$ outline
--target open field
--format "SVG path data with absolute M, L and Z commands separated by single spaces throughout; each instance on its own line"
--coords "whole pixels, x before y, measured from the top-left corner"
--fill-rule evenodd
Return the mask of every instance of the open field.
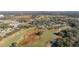
M 11 43 L 13 43 L 15 42 L 18 43 L 21 39 L 23 39 L 24 35 L 27 33 L 32 32 L 34 30 L 34 28 L 29 28 L 29 29 L 22 29 L 19 31 L 6 38 L 5 38 L 0 42 L 0 46 L 5 47 L 5 46 L 7 47 L 11 45 Z M 48 30 L 45 30 L 45 32 L 40 36 L 40 39 L 33 43 L 33 44 L 30 44 L 28 46 L 33 46 L 34 47 L 36 46 L 37 47 L 38 46 L 39 47 L 39 46 L 42 47 L 43 46 L 43 48 L 48 41 L 52 40 L 55 37 L 55 35 L 53 35 L 53 33 L 51 31 Z M 18 45 L 17 45 L 18 46 Z M 27 45 L 26 46 L 27 46 Z
M 19 30 L 21 31 L 15 33 L 8 37 L 3 39 L 0 43 L 0 46 L 10 46 L 11 43 L 15 42 L 21 38 L 22 38 L 23 35 L 25 30 L 21 29 L 23 30 Z M 21 36 L 21 34 L 22 34 L 22 35 Z

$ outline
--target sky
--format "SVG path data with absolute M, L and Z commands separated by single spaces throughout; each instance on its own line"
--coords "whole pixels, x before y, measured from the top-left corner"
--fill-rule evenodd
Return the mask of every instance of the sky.
M 79 11 L 79 0 L 0 0 L 0 11 Z

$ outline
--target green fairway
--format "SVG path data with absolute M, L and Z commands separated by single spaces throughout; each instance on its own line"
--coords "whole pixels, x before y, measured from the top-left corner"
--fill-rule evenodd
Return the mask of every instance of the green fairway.
M 23 29 L 19 31 L 8 37 L 3 39 L 0 43 L 0 46 L 6 46 L 4 47 L 9 46 L 10 46 L 11 43 L 15 42 L 23 36 L 24 35 L 20 35 L 23 34 L 24 29 L 23 31 Z
M 30 45 L 33 47 L 45 47 L 47 42 L 51 41 L 51 40 L 55 39 L 56 36 L 54 35 L 52 31 L 46 30 L 41 36 L 40 40 L 39 41 L 34 43 L 35 44 Z

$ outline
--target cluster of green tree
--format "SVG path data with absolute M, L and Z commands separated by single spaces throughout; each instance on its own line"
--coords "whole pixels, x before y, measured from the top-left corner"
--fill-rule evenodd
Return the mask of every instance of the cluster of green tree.
M 75 19 L 69 19 L 71 20 L 67 20 L 67 24 L 72 28 L 68 30 L 62 30 L 61 32 L 57 33 L 54 34 L 56 35 L 60 36 L 59 35 L 63 37 L 61 39 L 57 38 L 50 42 L 52 45 L 50 46 L 55 47 L 79 47 L 79 24 L 78 26 L 79 22 L 79 21 Z

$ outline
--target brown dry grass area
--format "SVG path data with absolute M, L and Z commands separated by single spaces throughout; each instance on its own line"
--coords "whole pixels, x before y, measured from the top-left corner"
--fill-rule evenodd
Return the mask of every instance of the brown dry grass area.
M 2 39 L 4 38 L 0 37 L 0 41 L 2 41 Z
M 19 47 L 24 46 L 28 46 L 30 43 L 30 45 L 35 42 L 39 40 L 40 36 L 35 34 L 39 32 L 40 31 L 36 29 L 32 31 L 25 34 L 23 38 L 18 44 L 18 46 L 21 46 Z
M 32 15 L 22 15 L 20 16 L 14 16 L 14 19 L 24 19 L 28 20 L 32 19 Z

